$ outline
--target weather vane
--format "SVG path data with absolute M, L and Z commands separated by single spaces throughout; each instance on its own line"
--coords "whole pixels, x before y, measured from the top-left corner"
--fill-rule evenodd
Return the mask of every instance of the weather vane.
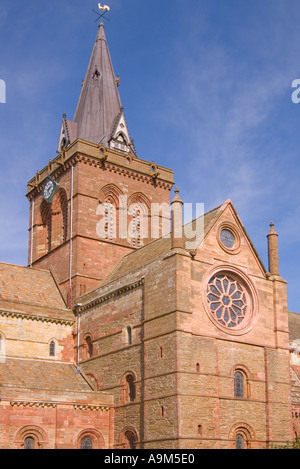
M 101 20 L 103 18 L 109 21 L 109 19 L 105 17 L 105 15 L 109 10 L 110 12 L 110 7 L 107 5 L 102 6 L 99 2 L 98 4 L 98 7 L 100 11 L 100 13 L 95 10 L 92 10 L 98 15 L 98 19 L 97 17 L 96 21 Z

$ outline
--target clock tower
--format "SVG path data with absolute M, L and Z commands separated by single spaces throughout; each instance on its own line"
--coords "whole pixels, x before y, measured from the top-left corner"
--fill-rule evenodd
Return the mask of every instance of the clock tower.
M 119 79 L 115 76 L 102 22 L 98 28 L 97 35 L 73 120 L 68 120 L 64 113 L 62 120 L 56 157 L 52 160 L 28 182 L 27 197 L 30 203 L 29 247 L 28 265 L 51 271 L 67 304 L 71 307 L 79 296 L 97 287 L 105 279 L 124 256 L 169 231 L 169 208 L 170 194 L 173 184 L 173 171 L 138 157 L 130 136 L 119 94 Z

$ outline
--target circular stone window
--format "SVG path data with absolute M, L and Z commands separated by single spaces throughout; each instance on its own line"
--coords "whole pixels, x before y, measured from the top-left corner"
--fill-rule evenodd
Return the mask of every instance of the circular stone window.
M 221 225 L 218 230 L 218 241 L 222 249 L 231 254 L 237 254 L 240 250 L 240 237 L 237 229 L 232 223 L 226 222 Z
M 246 279 L 241 277 L 234 272 L 220 271 L 211 276 L 207 284 L 206 295 L 206 304 L 208 313 L 211 320 L 221 329 L 233 334 L 238 334 L 245 333 L 252 324 L 256 311 L 254 297 L 254 289 Z
M 230 249 L 234 248 L 235 242 L 235 237 L 233 233 L 228 229 L 222 229 L 220 233 L 220 239 L 223 245 L 228 248 Z

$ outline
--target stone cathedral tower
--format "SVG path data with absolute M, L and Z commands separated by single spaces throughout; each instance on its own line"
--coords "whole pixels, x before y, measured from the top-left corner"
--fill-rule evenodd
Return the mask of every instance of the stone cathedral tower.
M 119 80 L 114 73 L 103 25 L 100 24 L 73 121 L 63 116 L 58 147 L 58 155 L 28 183 L 27 196 L 31 204 L 29 238 L 29 266 L 51 270 L 69 307 L 77 297 L 99 285 L 109 274 L 123 256 L 161 235 L 164 221 L 168 222 L 170 191 L 173 185 L 173 175 L 172 171 L 137 157 L 127 126 L 118 90 Z M 157 230 L 151 230 L 151 207 L 157 207 Z

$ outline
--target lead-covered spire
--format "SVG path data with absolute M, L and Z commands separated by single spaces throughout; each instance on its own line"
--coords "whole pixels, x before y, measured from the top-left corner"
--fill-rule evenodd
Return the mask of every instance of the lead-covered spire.
M 82 89 L 73 121 L 68 121 L 65 115 L 63 119 L 59 144 L 59 150 L 63 147 L 69 146 L 77 137 L 93 143 L 102 144 L 107 147 L 112 148 L 129 153 L 134 153 L 133 147 L 129 134 L 118 90 L 119 80 L 115 76 L 104 30 L 104 26 L 102 22 L 99 26 L 96 39 L 91 56 L 85 79 L 82 85 Z

